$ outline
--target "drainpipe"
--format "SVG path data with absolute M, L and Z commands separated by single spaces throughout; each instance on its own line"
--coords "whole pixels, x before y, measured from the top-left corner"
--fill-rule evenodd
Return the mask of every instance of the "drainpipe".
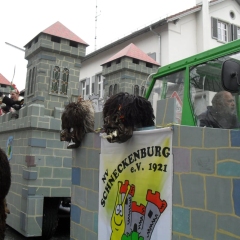
M 161 66 L 161 35 L 153 30 L 152 29 L 152 28 L 153 27 L 149 26 L 150 31 L 154 33 L 154 34 L 158 36 L 159 40 L 159 63 Z

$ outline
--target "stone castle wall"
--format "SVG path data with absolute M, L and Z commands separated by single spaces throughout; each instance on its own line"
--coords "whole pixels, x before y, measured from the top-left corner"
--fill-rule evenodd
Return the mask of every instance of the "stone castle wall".
M 0 141 L 1 147 L 7 154 L 9 149 L 7 145 L 9 137 L 13 137 L 13 141 L 11 145 L 12 153 L 12 158 L 9 160 L 12 174 L 12 182 L 10 190 L 7 196 L 8 207 L 11 213 L 7 219 L 7 224 L 26 236 L 41 236 L 42 232 L 43 206 L 44 197 L 71 197 L 71 171 L 72 157 L 71 150 L 66 149 L 65 143 L 60 141 L 60 121 L 61 110 L 55 107 L 54 116 L 44 116 L 44 106 L 40 104 L 32 104 L 19 110 L 19 119 L 11 119 L 12 113 L 6 114 L 0 117 Z
M 240 239 L 240 234 L 239 226 L 240 222 L 240 158 L 239 154 L 240 148 L 240 131 L 236 130 L 228 130 L 173 125 L 173 167 L 174 174 L 173 181 L 173 195 L 172 236 L 172 240 L 202 239 L 211 240 Z M 72 190 L 71 235 L 71 239 L 94 240 L 98 240 L 98 208 L 99 200 L 98 196 L 99 168 L 99 155 L 101 150 L 99 134 L 89 132 L 86 136 L 81 147 L 73 151 Z M 169 109 L 162 114 L 157 115 L 157 124 L 165 124 L 169 122 L 174 123 L 175 119 L 175 101 L 160 100 L 159 103 L 163 108 L 164 103 Z M 96 127 L 101 126 L 101 112 L 96 115 Z

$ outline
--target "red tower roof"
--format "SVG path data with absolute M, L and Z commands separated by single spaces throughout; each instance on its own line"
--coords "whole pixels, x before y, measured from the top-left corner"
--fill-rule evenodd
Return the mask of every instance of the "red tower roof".
M 131 43 L 123 49 L 117 53 L 101 65 L 105 64 L 112 61 L 125 56 L 133 58 L 150 63 L 154 64 L 155 65 L 160 66 L 160 64 L 158 63 L 153 59 L 145 53 L 142 51 L 132 43 Z
M 58 21 L 43 31 L 43 33 L 44 33 L 55 36 L 63 38 L 70 40 L 87 45 L 89 45 L 88 44 L 75 34 L 63 25 L 63 24 Z
M 58 20 L 57 22 L 53 24 L 47 28 L 43 31 L 40 33 L 43 33 L 58 37 L 73 41 L 83 44 L 88 46 L 88 44 L 83 40 L 71 31 L 61 23 Z M 25 48 L 27 45 L 26 43 Z M 28 44 L 30 42 L 29 40 Z
M 0 84 L 2 84 L 6 85 L 11 86 L 11 84 L 0 72 Z

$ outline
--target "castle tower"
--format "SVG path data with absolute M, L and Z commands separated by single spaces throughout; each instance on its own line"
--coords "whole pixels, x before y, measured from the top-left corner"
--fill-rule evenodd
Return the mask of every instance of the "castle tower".
M 102 64 L 103 70 L 102 74 L 105 78 L 105 98 L 113 95 L 119 92 L 123 92 L 134 93 L 132 94 L 143 96 L 145 92 L 146 85 L 146 81 L 149 75 L 157 71 L 159 64 L 133 44 L 132 43 L 117 53 L 112 57 Z
M 45 115 L 49 115 L 52 116 L 53 108 L 56 107 L 62 108 L 64 106 L 64 102 L 68 102 L 74 96 L 78 96 L 79 76 L 81 63 L 81 59 L 85 56 L 86 48 L 88 44 L 58 21 L 40 33 L 25 45 L 26 50 L 25 53 L 25 57 L 28 61 L 27 70 L 27 74 L 25 90 L 25 102 L 27 105 L 31 102 L 43 103 L 45 108 Z
M 78 96 L 78 90 L 81 60 L 85 55 L 87 44 L 81 39 L 59 22 L 57 22 L 46 29 L 26 44 L 25 57 L 28 61 L 27 70 L 27 75 L 24 100 L 26 105 L 18 111 L 19 118 L 12 118 L 11 112 L 0 117 L 0 146 L 6 146 L 6 151 L 11 167 L 12 181 L 10 190 L 7 197 L 8 206 L 11 213 L 7 219 L 7 224 L 26 237 L 33 236 L 41 236 L 45 239 L 49 239 L 53 234 L 57 224 L 59 203 L 65 199 L 67 201 L 71 196 L 72 155 L 72 151 L 66 148 L 65 143 L 60 141 L 61 118 L 62 111 L 65 105 L 74 98 Z

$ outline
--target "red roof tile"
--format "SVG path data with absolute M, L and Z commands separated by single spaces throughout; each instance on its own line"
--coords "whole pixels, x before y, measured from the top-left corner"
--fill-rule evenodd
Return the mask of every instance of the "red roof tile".
M 112 61 L 125 56 L 133 58 L 150 63 L 154 64 L 155 65 L 160 66 L 160 64 L 158 63 L 150 57 L 145 53 L 142 51 L 132 43 L 131 43 L 123 49 L 117 53 L 101 65 L 105 64 Z
M 0 72 L 0 84 L 8 85 L 11 86 L 11 84 Z
M 55 36 L 66 39 L 80 43 L 87 45 L 88 45 L 87 43 L 71 31 L 67 28 L 61 23 L 58 21 L 43 31 L 42 32 L 47 34 Z

